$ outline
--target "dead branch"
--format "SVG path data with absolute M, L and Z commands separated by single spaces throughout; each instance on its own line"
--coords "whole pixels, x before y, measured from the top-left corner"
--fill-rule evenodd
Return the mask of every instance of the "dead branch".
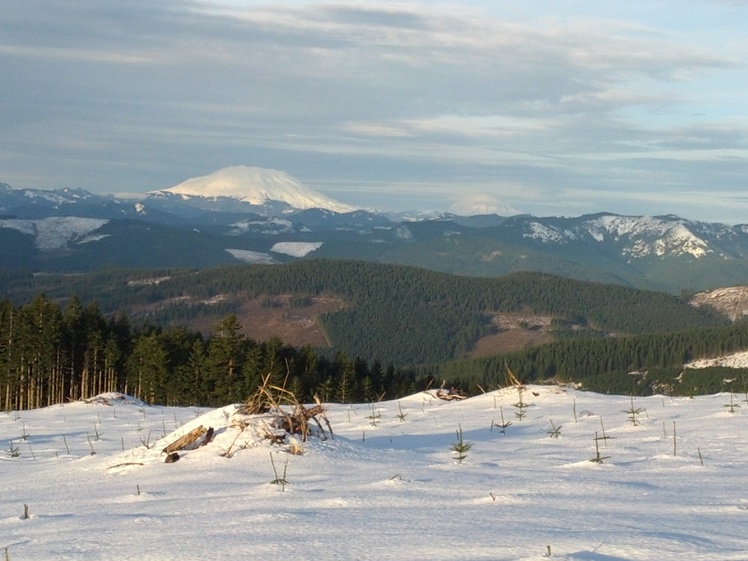
M 507 372 L 506 379 L 506 386 L 513 386 L 518 389 L 525 389 L 525 385 L 516 377 L 505 361 L 505 367 Z
M 230 458 L 232 455 L 232 450 L 236 442 L 241 435 L 244 431 L 247 425 L 243 423 L 240 425 L 240 430 L 237 434 L 229 447 L 225 452 L 221 454 L 221 456 Z

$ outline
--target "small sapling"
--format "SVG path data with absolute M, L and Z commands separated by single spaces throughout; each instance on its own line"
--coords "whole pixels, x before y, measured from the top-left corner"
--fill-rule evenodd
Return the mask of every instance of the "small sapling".
M 457 432 L 456 430 L 457 442 L 453 443 L 450 449 L 456 454 L 456 458 L 459 464 L 460 464 L 465 460 L 470 449 L 472 448 L 473 444 L 469 442 L 465 442 L 463 438 L 463 431 L 460 425 Z

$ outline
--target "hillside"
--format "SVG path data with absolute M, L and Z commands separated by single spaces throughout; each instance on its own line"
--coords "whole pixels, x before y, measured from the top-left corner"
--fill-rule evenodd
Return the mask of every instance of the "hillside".
M 539 561 L 546 558 L 567 561 L 681 561 L 688 559 L 719 561 L 744 559 L 748 544 L 745 534 L 748 442 L 744 436 L 745 407 L 729 412 L 730 394 L 719 394 L 690 398 L 636 398 L 588 393 L 557 386 L 531 386 L 521 395 L 511 387 L 457 402 L 441 401 L 432 392 L 421 392 L 397 401 L 326 406 L 334 438 L 311 438 L 292 456 L 290 436 L 281 445 L 269 443 L 260 429 L 272 417 L 243 415 L 233 403 L 216 408 L 148 406 L 118 394 L 31 411 L 0 413 L 0 440 L 7 451 L 0 458 L 0 549 L 9 560 L 37 561 L 66 558 L 87 561 L 107 559 L 183 560 L 293 557 L 299 559 Z M 215 440 L 199 448 L 181 451 L 178 462 L 166 465 L 162 448 L 198 425 L 215 428 Z M 452 450 L 460 428 L 470 448 L 461 464 Z M 521 420 L 517 414 L 519 402 L 526 404 Z M 630 410 L 640 411 L 632 423 Z
M 736 321 L 748 316 L 748 286 L 733 286 L 702 292 L 695 295 L 690 300 L 693 305 L 698 306 L 707 306 L 717 310 L 732 321 Z
M 248 333 L 281 336 L 301 344 L 320 345 L 322 333 L 328 346 L 363 359 L 398 365 L 435 363 L 560 339 L 683 330 L 727 323 L 726 319 L 708 308 L 696 308 L 674 296 L 611 285 L 582 282 L 540 273 L 519 273 L 496 279 L 456 276 L 410 267 L 351 261 L 304 260 L 281 265 L 236 266 L 197 270 L 127 271 L 109 270 L 94 274 L 71 276 L 11 276 L 4 284 L 5 293 L 16 301 L 28 300 L 41 291 L 56 299 L 67 299 L 74 293 L 83 301 L 96 300 L 105 313 L 125 309 L 137 317 L 162 324 L 181 323 L 207 330 L 228 312 L 237 314 Z

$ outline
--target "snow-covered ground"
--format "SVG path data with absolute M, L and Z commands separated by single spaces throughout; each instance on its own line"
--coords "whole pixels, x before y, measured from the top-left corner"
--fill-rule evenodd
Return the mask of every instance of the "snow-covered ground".
M 285 446 L 271 445 L 250 428 L 239 429 L 234 405 L 210 411 L 193 407 L 152 407 L 114 396 L 89 403 L 77 402 L 34 411 L 0 412 L 0 554 L 12 560 L 284 559 L 301 560 L 541 560 L 550 552 L 554 559 L 589 561 L 748 560 L 748 440 L 745 435 L 748 407 L 742 395 L 723 394 L 690 398 L 654 397 L 631 399 L 548 386 L 530 386 L 522 395 L 524 418 L 518 419 L 519 391 L 508 388 L 462 401 L 447 402 L 423 392 L 401 400 L 367 405 L 330 405 L 328 415 L 336 437 L 305 442 L 303 455 L 291 455 Z M 197 425 L 216 428 L 216 439 L 202 448 L 183 452 L 178 463 L 164 464 L 161 448 Z M 472 447 L 462 465 L 456 462 L 452 448 L 459 427 Z M 286 470 L 287 486 L 270 484 Z M 602 463 L 594 462 L 596 434 Z M 501 416 L 512 423 L 502 434 Z M 639 421 L 636 427 L 629 419 L 632 409 Z M 548 434 L 560 426 L 557 439 Z

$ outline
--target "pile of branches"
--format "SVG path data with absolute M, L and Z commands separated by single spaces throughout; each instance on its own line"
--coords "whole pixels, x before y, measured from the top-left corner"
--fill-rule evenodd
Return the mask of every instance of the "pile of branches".
M 460 400 L 466 399 L 466 395 L 462 391 L 462 390 L 453 386 L 449 388 L 446 388 L 446 380 L 444 380 L 441 385 L 442 386 L 433 393 L 430 393 L 427 388 L 425 392 L 439 399 L 447 401 Z
M 256 390 L 245 402 L 239 411 L 241 414 L 250 415 L 275 414 L 277 421 L 273 423 L 272 428 L 277 430 L 268 430 L 266 436 L 274 442 L 281 443 L 285 440 L 286 434 L 299 435 L 302 441 L 306 442 L 308 437 L 313 434 L 322 439 L 326 439 L 328 434 L 332 439 L 333 433 L 325 409 L 319 399 L 315 395 L 315 404 L 308 407 L 300 402 L 294 393 L 283 386 L 277 386 L 270 383 L 271 374 L 268 374 Z M 323 428 L 323 422 L 327 430 Z

